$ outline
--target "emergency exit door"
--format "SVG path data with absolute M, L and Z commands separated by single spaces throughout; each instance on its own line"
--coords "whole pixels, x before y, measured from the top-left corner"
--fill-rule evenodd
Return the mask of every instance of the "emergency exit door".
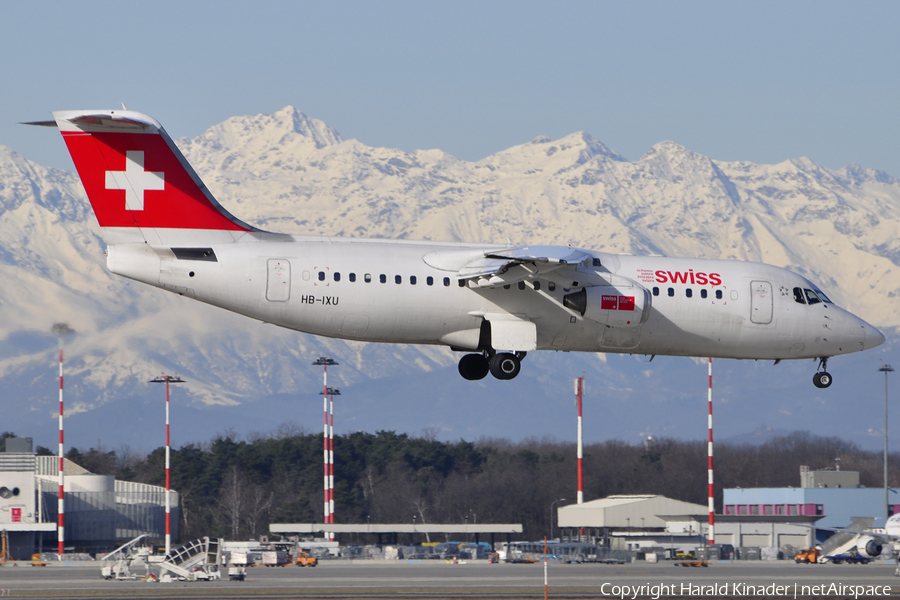
M 269 259 L 267 263 L 268 274 L 267 279 L 266 300 L 273 302 L 285 302 L 289 300 L 290 296 L 290 262 L 284 259 Z
M 759 324 L 768 324 L 772 322 L 773 314 L 773 304 L 772 283 L 765 281 L 751 281 L 751 322 Z

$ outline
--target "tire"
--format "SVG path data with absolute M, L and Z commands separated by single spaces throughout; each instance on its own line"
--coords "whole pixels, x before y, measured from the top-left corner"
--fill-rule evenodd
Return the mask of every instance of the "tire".
M 813 378 L 813 382 L 816 387 L 822 389 L 827 388 L 831 385 L 832 381 L 832 376 L 828 373 L 823 371 L 815 374 Z
M 483 379 L 488 373 L 490 369 L 488 360 L 482 354 L 466 354 L 460 360 L 458 366 L 459 373 L 464 379 L 472 381 Z
M 508 353 L 497 353 L 490 360 L 489 366 L 491 374 L 498 380 L 510 380 L 514 378 L 519 374 L 521 367 L 521 362 L 514 354 Z

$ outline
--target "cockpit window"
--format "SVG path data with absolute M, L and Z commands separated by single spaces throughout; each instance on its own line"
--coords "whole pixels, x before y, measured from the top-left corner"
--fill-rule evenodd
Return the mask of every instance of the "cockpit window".
M 813 290 L 809 289 L 804 289 L 804 291 L 808 304 L 812 305 L 821 302 L 821 300 L 817 294 Z
M 795 302 L 802 304 L 806 304 L 806 302 L 803 291 L 800 287 L 794 287 L 793 290 L 793 295 Z
M 814 286 L 814 290 L 819 298 L 825 303 L 832 304 L 834 303 L 826 296 L 824 292 L 817 287 Z

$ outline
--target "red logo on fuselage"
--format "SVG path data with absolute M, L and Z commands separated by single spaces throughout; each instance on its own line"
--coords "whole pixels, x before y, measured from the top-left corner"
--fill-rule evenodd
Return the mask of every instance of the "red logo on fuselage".
M 679 283 L 697 285 L 705 285 L 718 286 L 722 284 L 721 276 L 717 273 L 712 273 L 696 272 L 692 269 L 686 272 L 674 271 L 676 272 L 659 270 L 655 271 L 656 282 L 661 283 Z

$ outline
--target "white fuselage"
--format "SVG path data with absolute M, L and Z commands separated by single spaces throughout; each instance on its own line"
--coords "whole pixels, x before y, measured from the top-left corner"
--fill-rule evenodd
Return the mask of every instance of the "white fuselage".
M 621 255 L 593 252 L 594 266 L 572 265 L 549 272 L 545 279 L 484 288 L 458 279 L 457 272 L 465 265 L 496 246 L 287 236 L 275 240 L 211 244 L 212 255 L 204 256 L 194 247 L 187 252 L 141 244 L 111 244 L 108 261 L 110 271 L 269 323 L 322 336 L 374 342 L 442 344 L 462 350 L 477 350 L 479 323 L 493 315 L 526 319 L 536 325 L 536 349 L 756 359 L 791 359 L 825 357 L 863 350 L 883 342 L 883 335 L 861 319 L 830 303 L 803 304 L 794 299 L 794 289 L 815 288 L 808 280 L 785 269 L 752 262 Z M 652 302 L 649 317 L 644 323 L 609 327 L 564 307 L 563 297 L 587 286 L 615 284 L 626 281 L 646 288 Z

